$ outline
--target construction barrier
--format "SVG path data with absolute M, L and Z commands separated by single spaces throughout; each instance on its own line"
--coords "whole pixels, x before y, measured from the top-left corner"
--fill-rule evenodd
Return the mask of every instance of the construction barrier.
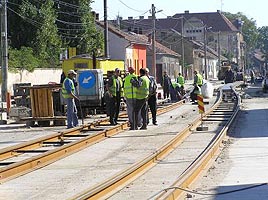
M 203 114 L 205 111 L 203 97 L 200 93 L 198 96 L 197 94 L 197 99 L 199 111 L 200 114 Z

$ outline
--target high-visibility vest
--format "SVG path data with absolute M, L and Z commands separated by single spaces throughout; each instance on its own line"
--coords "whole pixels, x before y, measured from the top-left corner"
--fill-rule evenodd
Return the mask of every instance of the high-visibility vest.
M 203 78 L 201 74 L 197 74 L 198 79 L 197 80 L 197 85 L 203 85 Z
M 182 86 L 184 86 L 185 81 L 183 76 L 181 75 L 177 77 L 177 83 L 178 83 Z
M 176 87 L 181 87 L 181 85 L 180 84 L 176 82 L 172 82 L 172 86 L 175 90 Z
M 149 87 L 150 81 L 148 77 L 144 75 L 145 76 L 140 77 L 141 81 L 142 79 L 142 83 L 141 87 L 137 88 L 136 99 L 144 99 L 148 97 L 149 95 Z
M 74 84 L 72 80 L 69 78 L 67 76 L 63 82 L 62 87 L 62 94 L 63 98 L 72 98 L 71 94 L 68 93 L 65 87 L 65 83 L 67 79 L 70 80 L 71 84 L 72 91 L 73 95 L 75 93 L 75 89 Z
M 124 80 L 124 97 L 125 97 L 129 99 L 135 99 L 136 97 L 136 87 L 133 87 L 131 82 L 129 81 L 133 78 L 134 78 L 138 77 L 134 74 L 130 74 L 126 76 Z
M 113 83 L 111 87 L 110 86 L 109 90 L 113 96 L 116 96 L 116 80 L 115 76 L 112 76 Z M 119 79 L 120 94 L 122 97 L 123 95 L 123 91 L 122 87 L 123 83 L 121 77 L 117 77 L 118 81 Z

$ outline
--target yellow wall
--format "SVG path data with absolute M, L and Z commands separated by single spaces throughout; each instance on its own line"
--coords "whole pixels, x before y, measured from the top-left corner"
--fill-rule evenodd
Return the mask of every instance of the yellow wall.
M 64 60 L 62 64 L 62 68 L 65 74 L 67 74 L 68 71 L 72 69 L 75 70 L 92 69 L 93 67 L 93 63 L 92 59 L 86 58 L 73 58 L 65 60 Z M 124 70 L 124 61 L 116 60 L 97 60 L 96 63 L 96 68 L 99 69 L 103 69 L 103 73 L 107 75 L 107 71 L 111 71 L 115 69 L 115 68 L 119 68 L 120 70 Z

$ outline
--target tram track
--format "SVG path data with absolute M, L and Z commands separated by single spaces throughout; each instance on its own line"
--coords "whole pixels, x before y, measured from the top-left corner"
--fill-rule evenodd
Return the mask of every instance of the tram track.
M 0 150 L 0 182 L 4 182 L 24 174 L 40 168 L 85 148 L 128 129 L 127 115 L 123 112 L 119 117 L 120 124 L 110 127 L 108 118 L 103 119 L 77 127 L 56 133 L 23 143 L 5 148 Z M 167 112 L 184 104 L 185 100 L 176 103 L 164 105 L 162 104 L 158 110 L 157 115 Z
M 220 95 L 217 101 L 212 108 L 209 109 L 204 116 L 202 123 L 208 122 L 216 123 L 223 128 L 215 134 L 215 135 L 204 149 L 189 165 L 179 177 L 170 187 L 154 197 L 156 199 L 177 199 L 183 192 L 182 188 L 187 188 L 196 179 L 200 172 L 210 162 L 212 157 L 219 151 L 219 147 L 229 127 L 239 110 L 238 96 L 235 102 L 228 99 L 227 102 L 222 100 L 222 96 Z M 192 134 L 201 123 L 200 116 L 194 122 L 181 131 L 167 143 L 156 150 L 155 152 L 124 170 L 119 172 L 110 178 L 90 188 L 71 198 L 72 199 L 104 199 L 116 194 L 120 189 L 129 188 L 125 186 L 155 166 L 175 149 L 191 134 Z M 112 197 L 112 199 L 119 199 L 121 198 L 116 198 Z

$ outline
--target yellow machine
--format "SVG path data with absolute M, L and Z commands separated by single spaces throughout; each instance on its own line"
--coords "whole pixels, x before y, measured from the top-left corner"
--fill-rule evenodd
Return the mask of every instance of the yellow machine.
M 73 69 L 74 70 L 80 70 L 93 69 L 93 62 L 92 58 L 88 57 L 78 56 L 76 56 L 66 60 L 63 60 L 62 64 L 62 68 L 66 76 L 69 70 Z M 112 71 L 116 68 L 118 68 L 122 71 L 124 71 L 124 61 L 122 60 L 113 60 L 101 59 L 97 58 L 96 63 L 96 68 L 94 69 L 102 69 L 104 75 L 107 75 L 107 72 Z
M 124 75 L 124 61 L 118 60 L 96 59 L 96 68 L 93 68 L 93 62 L 92 58 L 87 57 L 83 56 L 77 56 L 62 61 L 62 68 L 65 75 L 67 75 L 68 71 L 72 69 L 77 72 L 77 89 L 79 96 L 79 100 L 80 98 L 78 109 L 81 110 L 77 113 L 84 116 L 94 113 L 101 112 L 105 109 L 106 103 L 104 95 L 105 93 L 105 84 L 107 79 L 117 67 L 122 71 Z M 81 109 L 84 113 L 82 115 Z

